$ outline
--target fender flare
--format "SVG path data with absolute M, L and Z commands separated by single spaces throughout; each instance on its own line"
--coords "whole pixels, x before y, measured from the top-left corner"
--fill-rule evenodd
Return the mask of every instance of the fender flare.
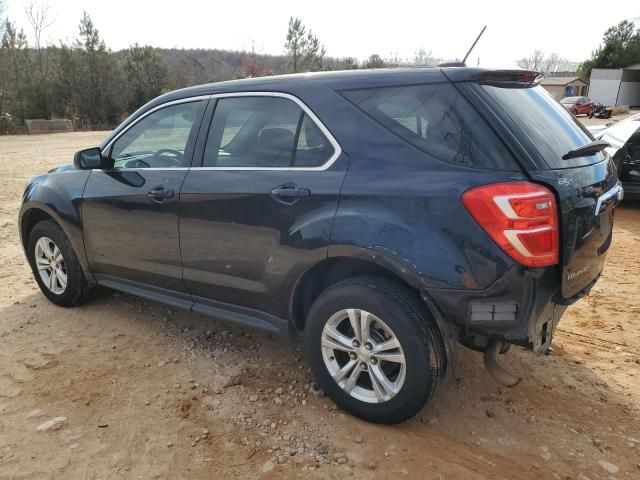
M 19 217 L 19 232 L 22 245 L 26 255 L 28 255 L 27 249 L 28 235 L 26 231 L 26 222 L 28 218 L 36 212 L 40 212 L 54 221 L 63 231 L 69 240 L 85 274 L 87 281 L 91 284 L 95 284 L 95 279 L 89 267 L 88 260 L 86 254 L 82 229 L 82 224 L 80 215 L 73 215 L 63 213 L 51 207 L 49 202 L 46 203 L 38 200 L 25 200 L 20 210 Z

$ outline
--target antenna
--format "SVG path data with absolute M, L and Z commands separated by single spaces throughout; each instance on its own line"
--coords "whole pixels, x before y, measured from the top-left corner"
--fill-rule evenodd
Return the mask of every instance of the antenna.
M 437 66 L 442 67 L 466 67 L 466 61 L 468 57 L 485 31 L 487 27 L 486 24 L 480 32 L 473 43 L 461 62 L 456 61 L 454 62 L 448 62 L 442 63 Z
M 475 40 L 466 54 L 462 61 L 463 65 L 466 61 L 468 57 L 485 31 L 487 27 L 486 24 L 482 29 L 478 36 L 477 36 Z

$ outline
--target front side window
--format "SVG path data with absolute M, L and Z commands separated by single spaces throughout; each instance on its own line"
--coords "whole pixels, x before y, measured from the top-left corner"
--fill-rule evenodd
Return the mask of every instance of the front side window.
M 194 101 L 165 107 L 150 114 L 135 124 L 114 142 L 111 152 L 111 158 L 114 163 L 113 168 L 169 168 L 188 167 L 189 159 L 185 158 L 185 153 L 194 122 L 199 118 L 203 105 L 203 101 Z
M 428 154 L 440 160 L 469 167 L 506 170 L 516 170 L 517 166 L 500 141 L 486 123 L 464 97 L 451 84 L 433 84 L 351 90 L 340 92 L 349 100 L 362 110 L 401 138 Z
M 309 116 L 294 102 L 286 98 L 272 97 L 247 96 L 218 99 L 206 145 L 203 166 L 225 168 L 269 168 L 318 167 L 325 163 L 334 153 L 333 147 L 327 138 Z

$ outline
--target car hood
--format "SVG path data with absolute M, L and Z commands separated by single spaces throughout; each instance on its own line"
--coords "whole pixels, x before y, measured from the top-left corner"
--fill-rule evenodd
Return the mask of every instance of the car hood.
M 59 173 L 67 171 L 76 170 L 75 166 L 71 164 L 66 164 L 59 166 L 55 167 L 47 172 L 48 173 Z

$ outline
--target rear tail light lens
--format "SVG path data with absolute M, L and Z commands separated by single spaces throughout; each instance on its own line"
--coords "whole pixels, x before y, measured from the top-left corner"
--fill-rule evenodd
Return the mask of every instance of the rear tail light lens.
M 527 182 L 508 182 L 486 185 L 468 190 L 462 195 L 462 201 L 465 207 L 490 237 L 513 259 L 526 266 L 539 267 L 557 264 L 559 259 L 559 241 L 557 207 L 555 197 L 550 190 L 542 186 Z

